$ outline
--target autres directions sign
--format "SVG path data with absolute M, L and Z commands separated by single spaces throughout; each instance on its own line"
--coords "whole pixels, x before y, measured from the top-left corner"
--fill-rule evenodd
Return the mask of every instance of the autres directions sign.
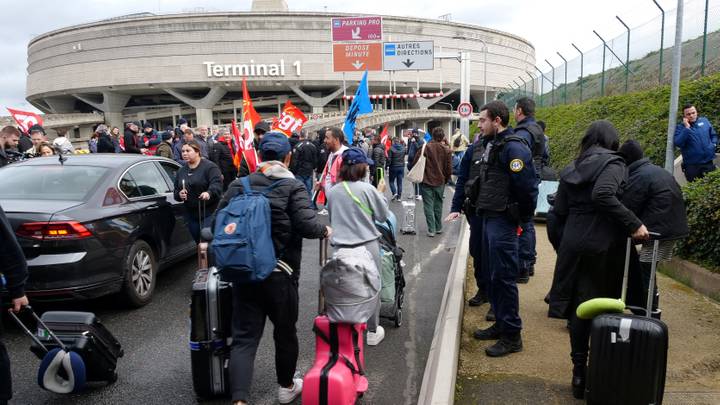
M 383 70 L 388 71 L 411 70 L 434 70 L 434 41 L 406 41 L 404 42 L 387 42 L 383 43 Z

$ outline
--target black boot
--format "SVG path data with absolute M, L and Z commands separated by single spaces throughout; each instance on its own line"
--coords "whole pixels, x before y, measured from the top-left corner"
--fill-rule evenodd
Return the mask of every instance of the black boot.
M 488 300 L 486 296 L 479 289 L 475 296 L 471 298 L 468 302 L 469 307 L 470 306 L 480 306 L 483 304 L 488 302 Z
M 501 357 L 513 353 L 519 352 L 523 350 L 522 340 L 519 332 L 512 334 L 505 334 L 493 345 L 485 349 L 486 355 L 490 357 Z
M 529 275 L 530 277 L 534 276 L 535 272 L 534 271 L 534 264 L 532 265 L 530 265 L 529 270 L 528 269 Z
M 585 390 L 586 374 L 586 368 L 585 364 L 576 364 L 573 368 L 572 387 L 572 391 L 574 398 L 579 399 L 584 399 Z
M 500 332 L 495 323 L 487 329 L 479 329 L 474 332 L 473 335 L 474 338 L 480 340 L 496 340 L 500 338 Z
M 490 307 L 486 315 L 485 320 L 491 322 L 495 322 L 496 320 L 496 318 L 493 310 L 492 307 Z

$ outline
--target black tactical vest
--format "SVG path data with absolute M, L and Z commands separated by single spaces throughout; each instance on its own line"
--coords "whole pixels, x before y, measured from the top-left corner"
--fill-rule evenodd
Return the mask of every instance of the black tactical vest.
M 486 159 L 482 159 L 479 170 L 479 175 L 474 183 L 476 192 L 477 192 L 474 205 L 477 211 L 505 212 L 511 202 L 510 191 L 510 175 L 506 166 L 500 163 L 500 158 L 506 144 L 511 141 L 526 143 L 524 139 L 518 136 L 510 135 L 501 140 L 498 144 L 488 145 L 490 149 Z

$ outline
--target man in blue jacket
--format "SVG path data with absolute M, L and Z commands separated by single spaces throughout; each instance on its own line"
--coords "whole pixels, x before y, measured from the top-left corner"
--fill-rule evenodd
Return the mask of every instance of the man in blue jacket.
M 718 135 L 706 117 L 698 117 L 698 113 L 696 107 L 691 104 L 686 104 L 683 108 L 683 116 L 682 123 L 677 125 L 674 136 L 674 145 L 680 148 L 683 159 L 682 168 L 688 182 L 691 182 L 698 178 L 702 178 L 707 173 L 715 170 L 716 168 L 713 162 L 718 141 Z

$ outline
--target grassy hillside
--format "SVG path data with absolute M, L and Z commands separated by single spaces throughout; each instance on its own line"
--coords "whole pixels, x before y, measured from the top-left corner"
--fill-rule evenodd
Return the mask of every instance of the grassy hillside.
M 562 168 L 576 157 L 580 140 L 591 122 L 600 119 L 610 120 L 621 134 L 621 142 L 628 139 L 636 139 L 645 149 L 646 153 L 656 164 L 663 165 L 664 161 L 670 89 L 668 84 L 651 90 L 635 92 L 623 95 L 592 99 L 583 103 L 541 108 L 537 110 L 537 119 L 547 122 L 547 133 L 550 138 L 551 164 L 556 168 Z M 695 103 L 701 115 L 707 117 L 716 128 L 720 127 L 720 72 L 700 79 L 682 81 L 680 89 L 680 106 L 687 102 Z M 672 118 L 679 119 L 679 115 Z

